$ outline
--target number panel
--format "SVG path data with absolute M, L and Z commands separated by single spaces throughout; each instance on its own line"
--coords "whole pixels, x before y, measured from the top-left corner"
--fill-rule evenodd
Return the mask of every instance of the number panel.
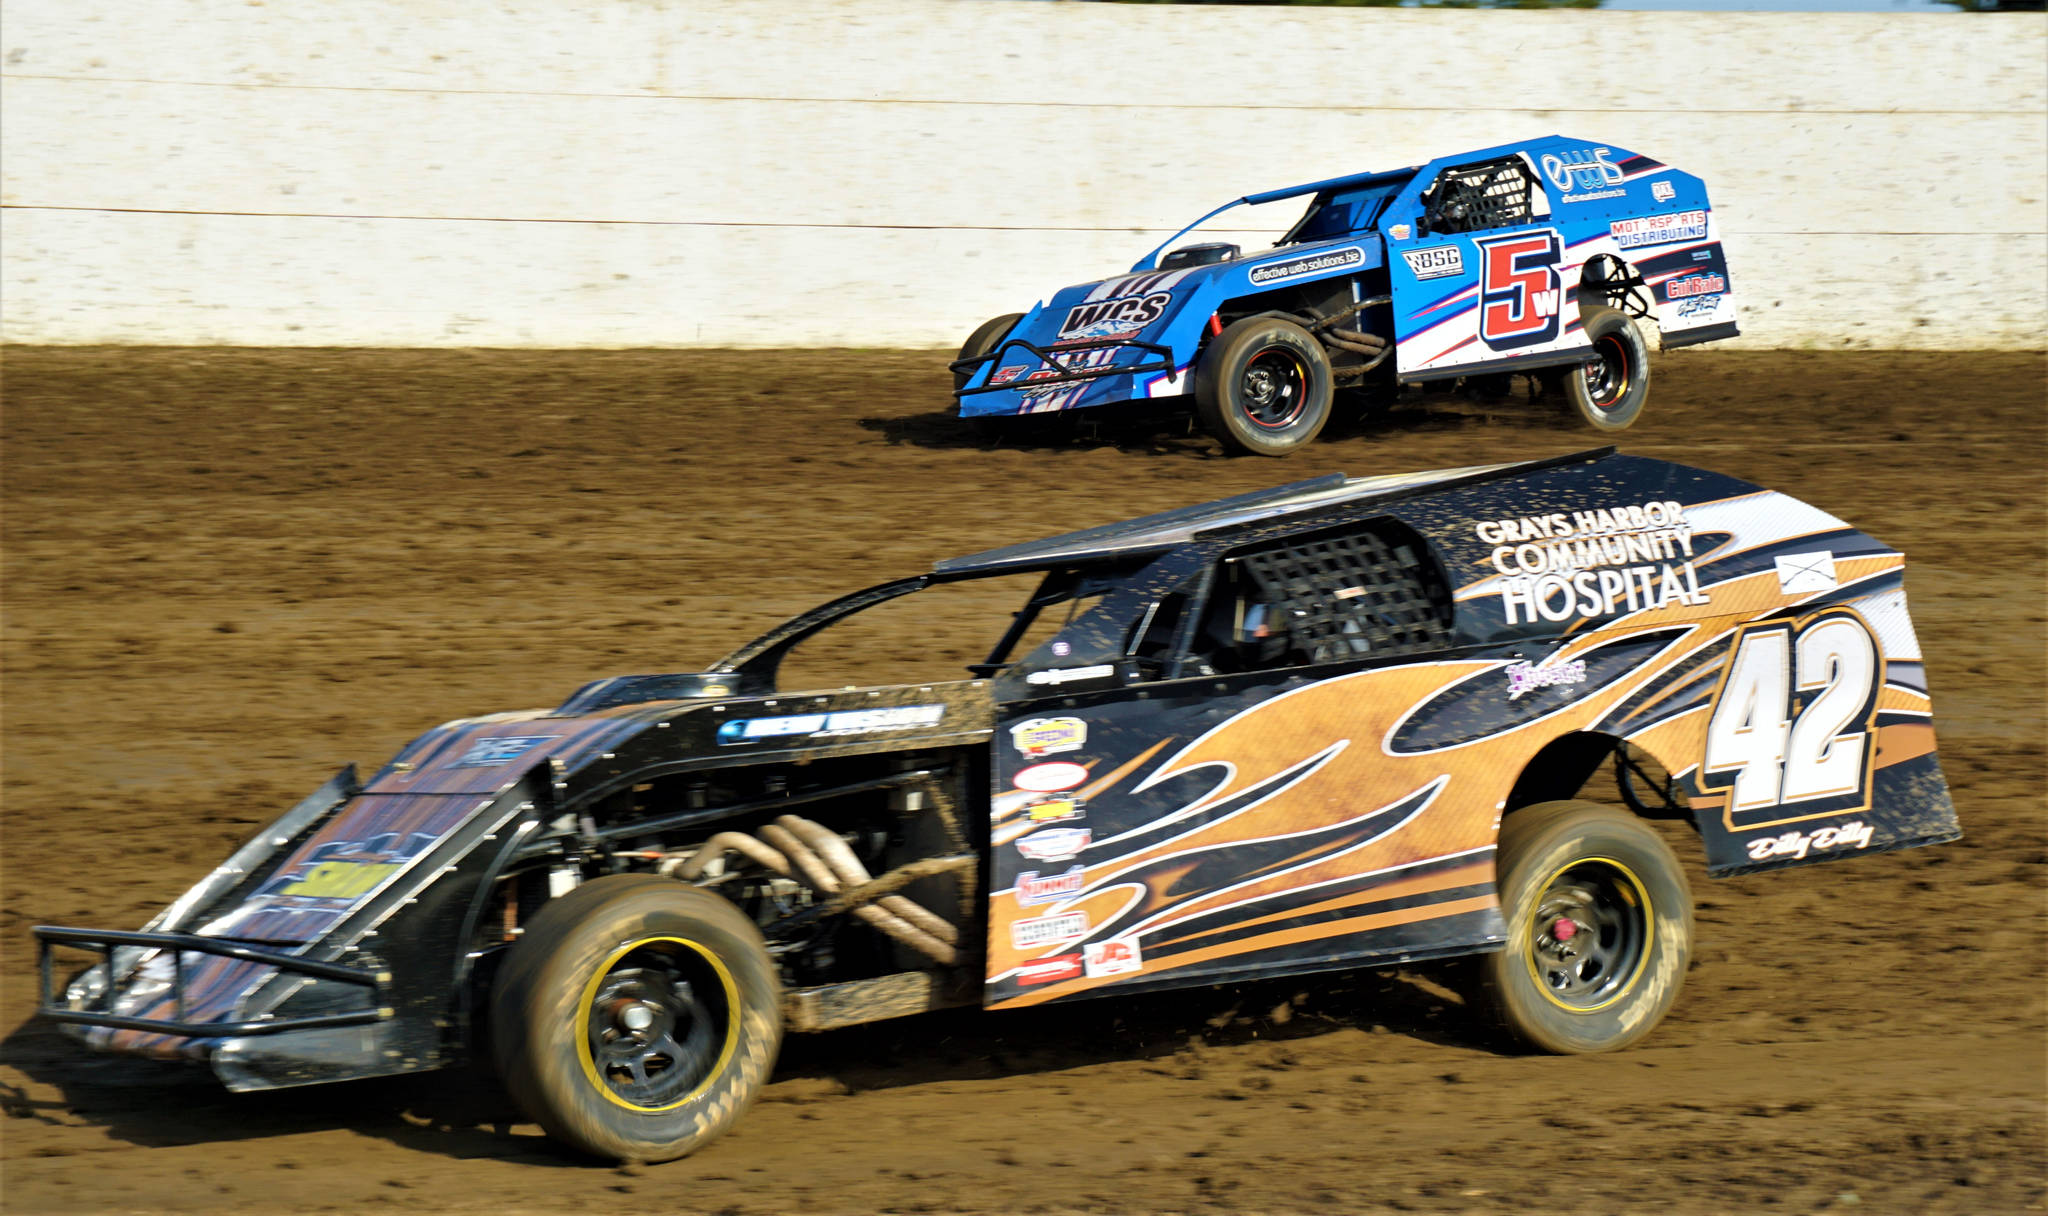
M 1833 615 L 1809 625 L 1799 636 L 1796 648 L 1798 670 L 1797 691 L 1819 691 L 1806 705 L 1791 732 L 1789 757 L 1785 766 L 1783 796 L 1785 803 L 1856 794 L 1866 782 L 1874 733 L 1868 727 L 1875 694 L 1881 683 L 1874 678 L 1878 659 L 1875 641 L 1859 621 Z M 1860 716 L 1863 729 L 1847 730 Z
M 1559 332 L 1563 290 L 1558 267 L 1562 254 L 1562 243 L 1556 230 L 1544 229 L 1476 240 L 1480 254 L 1480 304 L 1479 337 L 1492 350 L 1509 351 L 1557 340 Z
M 1752 630 L 1741 637 L 1733 651 L 1724 685 L 1709 724 L 1702 768 L 1707 775 L 1734 770 L 1730 807 L 1737 812 L 1777 806 L 1783 793 L 1781 776 L 1791 724 L 1784 715 L 1789 700 L 1787 675 L 1790 631 L 1788 627 Z
M 1869 809 L 1877 698 L 1884 681 L 1884 662 L 1872 629 L 1852 608 L 1834 608 L 1796 622 L 1778 619 L 1740 629 L 1711 708 L 1698 783 L 1703 792 L 1725 792 L 1724 827 L 1736 832 Z

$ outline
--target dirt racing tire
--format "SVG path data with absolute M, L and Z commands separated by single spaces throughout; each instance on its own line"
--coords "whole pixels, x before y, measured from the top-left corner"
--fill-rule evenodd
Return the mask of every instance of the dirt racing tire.
M 990 319 L 972 331 L 959 350 L 956 361 L 982 357 L 994 350 L 1022 318 L 1022 313 L 1010 313 Z M 956 393 L 965 387 L 973 373 L 956 371 L 953 374 L 954 389 Z
M 1673 1005 L 1687 969 L 1693 930 L 1693 901 L 1678 858 L 1647 823 L 1620 809 L 1576 801 L 1537 804 L 1514 811 L 1503 822 L 1497 857 L 1499 891 L 1507 927 L 1506 949 L 1476 958 L 1479 1004 L 1512 1037 L 1528 1047 L 1561 1055 L 1616 1051 L 1646 1036 Z
M 616 875 L 591 881 L 544 905 L 530 920 L 493 985 L 490 1009 L 492 1049 L 499 1076 L 519 1106 L 555 1139 L 585 1153 L 616 1160 L 654 1162 L 682 1156 L 724 1133 L 750 1105 L 772 1069 L 781 1040 L 780 983 L 756 925 L 724 898 L 673 879 L 649 875 Z
M 1281 318 L 1262 316 L 1242 319 L 1227 327 L 1210 343 L 1197 368 L 1195 378 L 1196 410 L 1205 428 L 1231 452 L 1283 457 L 1313 441 L 1330 420 L 1334 378 L 1326 350 L 1305 328 Z
M 1581 419 L 1596 430 L 1617 431 L 1628 428 L 1640 414 L 1647 399 L 1651 373 L 1649 347 L 1636 321 L 1614 309 L 1599 308 L 1588 312 L 1584 328 L 1593 349 L 1591 357 L 1577 373 L 1565 376 L 1566 392 Z

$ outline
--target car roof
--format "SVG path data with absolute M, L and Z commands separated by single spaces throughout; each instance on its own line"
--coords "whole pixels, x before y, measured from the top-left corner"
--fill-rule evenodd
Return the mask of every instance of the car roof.
M 1541 460 L 1361 477 L 1337 473 L 1044 539 L 1011 545 L 934 563 L 933 573 L 944 576 L 963 576 L 1087 564 L 1167 550 L 1200 538 L 1273 524 L 1290 516 L 1316 515 L 1318 524 L 1330 522 L 1320 516 L 1330 508 L 1346 504 L 1377 506 L 1386 502 L 1560 466 L 1598 460 L 1614 454 L 1611 446 Z

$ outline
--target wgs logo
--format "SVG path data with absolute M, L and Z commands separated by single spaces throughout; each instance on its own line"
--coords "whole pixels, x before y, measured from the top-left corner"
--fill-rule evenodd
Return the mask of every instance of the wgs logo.
M 1144 296 L 1128 296 L 1082 303 L 1069 311 L 1060 331 L 1059 339 L 1118 337 L 1141 330 L 1159 316 L 1172 298 L 1170 292 L 1155 292 Z
M 1590 191 L 1621 183 L 1625 176 L 1622 170 L 1608 159 L 1611 149 L 1603 147 L 1595 149 L 1579 149 L 1562 156 L 1547 153 L 1540 159 L 1544 174 L 1557 189 Z

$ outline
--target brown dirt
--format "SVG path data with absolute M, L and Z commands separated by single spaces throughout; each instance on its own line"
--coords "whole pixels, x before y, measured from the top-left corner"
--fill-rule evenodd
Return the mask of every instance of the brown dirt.
M 26 1015 L 34 1002 L 30 923 L 135 927 L 262 823 L 350 759 L 374 764 L 422 728 L 458 715 L 553 703 L 586 678 L 697 666 L 790 611 L 936 558 L 1337 469 L 1360 474 L 1554 454 L 1592 443 L 1525 404 L 1417 403 L 1285 462 L 1221 459 L 1199 438 L 980 450 L 945 421 L 943 357 L 929 353 L 172 351 L 9 349 L 4 360 L 4 871 L 0 871 L 0 1161 L 8 1211 L 582 1211 L 609 1204 L 704 1212 L 2014 1212 L 2041 1209 L 2048 1191 L 2048 1034 L 2044 1034 L 2043 587 L 2048 419 L 2040 354 L 1673 354 L 1627 449 L 1710 466 L 1803 496 L 1904 548 L 1964 842 L 1730 882 L 1700 878 L 1700 962 L 1672 1016 L 1642 1048 L 1603 1058 L 1508 1055 L 1473 1037 L 1458 1001 L 1423 974 L 1372 972 L 1005 1014 L 960 1011 L 791 1042 L 766 1098 L 728 1139 L 671 1166 L 613 1169 L 575 1162 L 502 1115 L 489 1082 L 460 1073 L 259 1095 L 228 1096 L 203 1071 L 87 1057 Z M 870 679 L 959 662 L 969 649 L 902 618 L 861 634 L 843 666 Z M 935 620 L 984 638 L 1007 605 L 976 589 Z

